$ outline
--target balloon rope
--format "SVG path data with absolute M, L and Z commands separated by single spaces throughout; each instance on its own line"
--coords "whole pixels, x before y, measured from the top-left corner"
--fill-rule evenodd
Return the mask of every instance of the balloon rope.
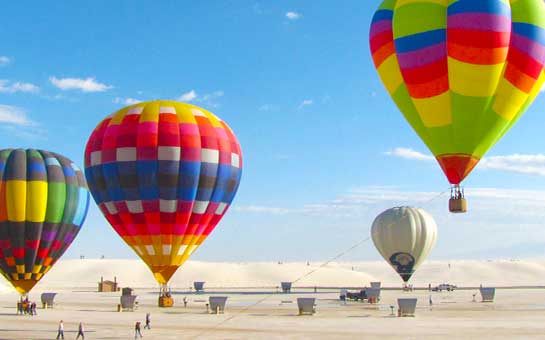
M 425 206 L 429 204 L 433 201 L 437 199 L 445 194 L 450 191 L 450 188 L 440 193 L 425 201 L 421 204 L 419 205 L 421 206 Z
M 203 335 L 216 330 L 221 326 L 226 323 L 232 320 L 236 317 L 254 307 L 260 304 L 277 293 L 271 292 L 263 297 L 263 298 L 250 305 L 249 305 L 238 312 L 230 316 L 217 324 L 213 327 L 207 329 L 193 337 L 193 339 L 199 338 Z M 326 266 L 332 262 L 340 258 L 356 248 L 370 240 L 371 236 L 359 241 L 353 245 L 320 265 L 316 268 L 304 274 L 292 282 L 292 284 L 298 282 L 307 277 Z
M 317 271 L 325 267 L 334 261 L 342 257 L 356 248 L 367 242 L 372 239 L 372 235 L 359 241 L 350 247 L 343 251 L 339 253 L 330 259 L 324 262 L 316 268 L 309 271 L 298 278 L 292 282 L 292 284 L 298 282 L 311 275 Z M 252 304 L 247 306 L 235 314 L 232 315 L 217 324 L 213 327 L 207 329 L 191 338 L 196 339 L 207 333 L 212 332 L 216 330 L 223 325 L 237 317 L 243 313 L 258 305 L 267 300 L 274 295 L 277 294 L 272 292 L 267 294 L 261 299 Z M 437 199 L 449 191 L 446 190 L 434 196 L 430 199 L 424 202 L 421 206 L 427 205 L 433 201 Z M 392 223 L 386 227 L 390 227 L 394 224 Z

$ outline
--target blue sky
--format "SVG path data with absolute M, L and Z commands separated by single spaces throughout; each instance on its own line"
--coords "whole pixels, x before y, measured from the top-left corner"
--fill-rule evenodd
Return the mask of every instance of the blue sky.
M 400 205 L 421 205 L 435 216 L 439 227 L 439 240 L 432 259 L 542 257 L 545 238 L 543 223 L 545 199 L 545 141 L 542 137 L 545 120 L 542 110 L 545 100 L 542 93 L 530 109 L 465 182 L 471 211 L 462 217 L 447 214 L 447 196 L 435 197 L 448 188 L 448 182 L 421 142 L 402 117 L 384 89 L 374 69 L 368 46 L 368 27 L 378 1 L 223 1 L 192 2 L 172 1 L 111 1 L 39 3 L 13 2 L 4 3 L 0 18 L 0 147 L 30 147 L 56 151 L 83 165 L 83 149 L 94 126 L 108 114 L 134 101 L 164 98 L 186 100 L 215 112 L 233 128 L 242 146 L 245 161 L 241 186 L 231 210 L 193 259 L 214 261 L 321 260 L 329 258 L 367 236 L 372 221 L 385 208 Z M 93 204 L 84 228 L 65 257 L 136 257 L 117 236 Z M 380 259 L 369 241 L 343 258 L 350 261 Z

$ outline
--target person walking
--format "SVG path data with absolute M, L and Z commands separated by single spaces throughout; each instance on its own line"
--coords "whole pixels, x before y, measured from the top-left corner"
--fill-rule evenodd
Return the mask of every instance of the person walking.
M 141 339 L 142 338 L 141 329 L 141 322 L 139 321 L 137 321 L 135 325 L 135 339 L 137 339 L 138 335 Z
M 77 340 L 78 340 L 80 336 L 81 336 L 83 340 L 85 339 L 84 328 L 83 324 L 84 323 L 80 322 L 78 328 L 78 333 L 76 339 Z
M 151 329 L 151 316 L 149 312 L 146 315 L 146 320 L 145 318 L 146 325 L 145 323 L 144 329 Z
M 62 339 L 64 339 L 64 329 L 63 320 L 60 320 L 58 327 L 58 333 L 56 338 L 57 340 Z
M 187 303 L 188 303 L 187 297 L 184 297 L 183 300 L 184 307 L 187 307 Z

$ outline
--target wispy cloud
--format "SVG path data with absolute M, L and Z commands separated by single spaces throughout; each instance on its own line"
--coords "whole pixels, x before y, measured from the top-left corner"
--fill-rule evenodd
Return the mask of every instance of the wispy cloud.
M 495 170 L 514 173 L 527 174 L 545 176 L 545 154 L 512 154 L 514 155 L 494 156 L 486 157 L 481 160 L 477 168 L 480 170 Z M 411 160 L 426 161 L 431 161 L 435 159 L 432 155 L 419 152 L 409 148 L 396 148 L 390 151 L 384 153 L 387 155 Z
M 180 101 L 186 102 L 190 102 L 196 99 L 197 98 L 197 94 L 195 90 L 190 90 L 189 92 L 183 93 L 180 97 L 176 98 Z
M 11 64 L 11 59 L 9 57 L 5 56 L 0 56 L 0 66 L 4 66 L 9 64 L 10 62 Z
M 267 206 L 250 205 L 246 206 L 234 206 L 233 209 L 234 211 L 244 213 L 251 213 L 279 215 L 283 215 L 287 214 L 291 212 L 291 210 L 287 208 L 275 207 Z
M 285 15 L 288 19 L 293 21 L 297 20 L 301 18 L 301 14 L 293 11 L 288 11 Z
M 29 83 L 20 82 L 10 83 L 10 81 L 4 79 L 0 79 L 0 93 L 14 93 L 18 92 L 31 93 L 35 93 L 39 92 L 39 87 L 33 84 Z
M 545 155 L 541 154 L 526 155 L 518 154 L 514 154 L 512 155 L 487 157 L 480 161 L 479 169 L 488 169 L 525 174 L 529 174 L 545 176 Z
M 384 153 L 387 155 L 406 159 L 415 160 L 427 161 L 435 159 L 434 158 L 434 157 L 428 154 L 424 154 L 422 153 L 409 148 L 405 148 L 399 147 L 387 152 Z
M 200 103 L 206 106 L 215 108 L 219 106 L 218 99 L 224 96 L 224 92 L 220 90 L 211 93 L 200 95 L 193 89 L 188 92 L 184 93 L 176 99 L 185 102 L 195 102 Z
M 129 98 L 125 98 L 117 97 L 112 101 L 117 104 L 131 105 L 136 104 L 141 102 L 143 101 L 138 99 L 127 97 Z
M 0 105 L 0 122 L 2 123 L 15 125 L 20 126 L 28 126 L 37 125 L 33 121 L 28 118 L 25 110 L 19 107 L 6 105 Z
M 114 87 L 113 86 L 98 82 L 95 78 L 91 77 L 85 78 L 62 78 L 50 77 L 49 79 L 51 83 L 56 87 L 62 90 L 79 90 L 83 92 L 101 92 L 106 91 Z
M 271 106 L 267 104 L 263 105 L 262 105 L 257 109 L 260 111 L 269 111 L 271 108 Z
M 311 99 L 307 99 L 303 100 L 300 104 L 298 108 L 300 109 L 306 106 L 308 106 L 313 105 L 314 101 Z

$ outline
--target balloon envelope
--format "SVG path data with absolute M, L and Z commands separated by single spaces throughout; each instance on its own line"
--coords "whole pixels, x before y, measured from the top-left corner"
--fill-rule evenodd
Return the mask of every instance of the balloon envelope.
M 545 61 L 545 5 L 543 0 L 460 0 L 454 1 L 384 0 L 374 15 L 370 32 L 370 47 L 375 65 L 384 85 L 406 119 L 435 156 L 450 183 L 457 185 L 466 177 L 484 155 L 511 127 L 527 109 L 541 89 L 544 81 L 543 65 Z
M 62 255 L 70 245 L 80 230 L 88 211 L 89 197 L 83 172 L 70 160 L 55 153 L 39 150 L 6 149 L 0 151 L 0 270 L 4 277 L 22 294 L 27 294 Z
M 209 235 L 226 212 L 236 193 L 241 176 L 242 156 L 238 141 L 227 124 L 208 111 L 192 105 L 172 101 L 158 100 L 125 107 L 103 120 L 91 134 L 85 153 L 85 172 L 92 195 L 104 215 L 124 241 L 138 254 L 149 267 L 160 284 L 166 284 L 178 267 L 184 263 Z
M 388 263 L 392 266 L 405 282 L 409 280 L 417 268 L 425 259 L 434 247 L 436 242 L 437 234 L 437 229 L 436 224 L 432 216 L 421 208 L 401 207 L 395 207 L 387 210 L 378 215 L 374 221 L 371 230 L 372 239 L 378 251 Z

